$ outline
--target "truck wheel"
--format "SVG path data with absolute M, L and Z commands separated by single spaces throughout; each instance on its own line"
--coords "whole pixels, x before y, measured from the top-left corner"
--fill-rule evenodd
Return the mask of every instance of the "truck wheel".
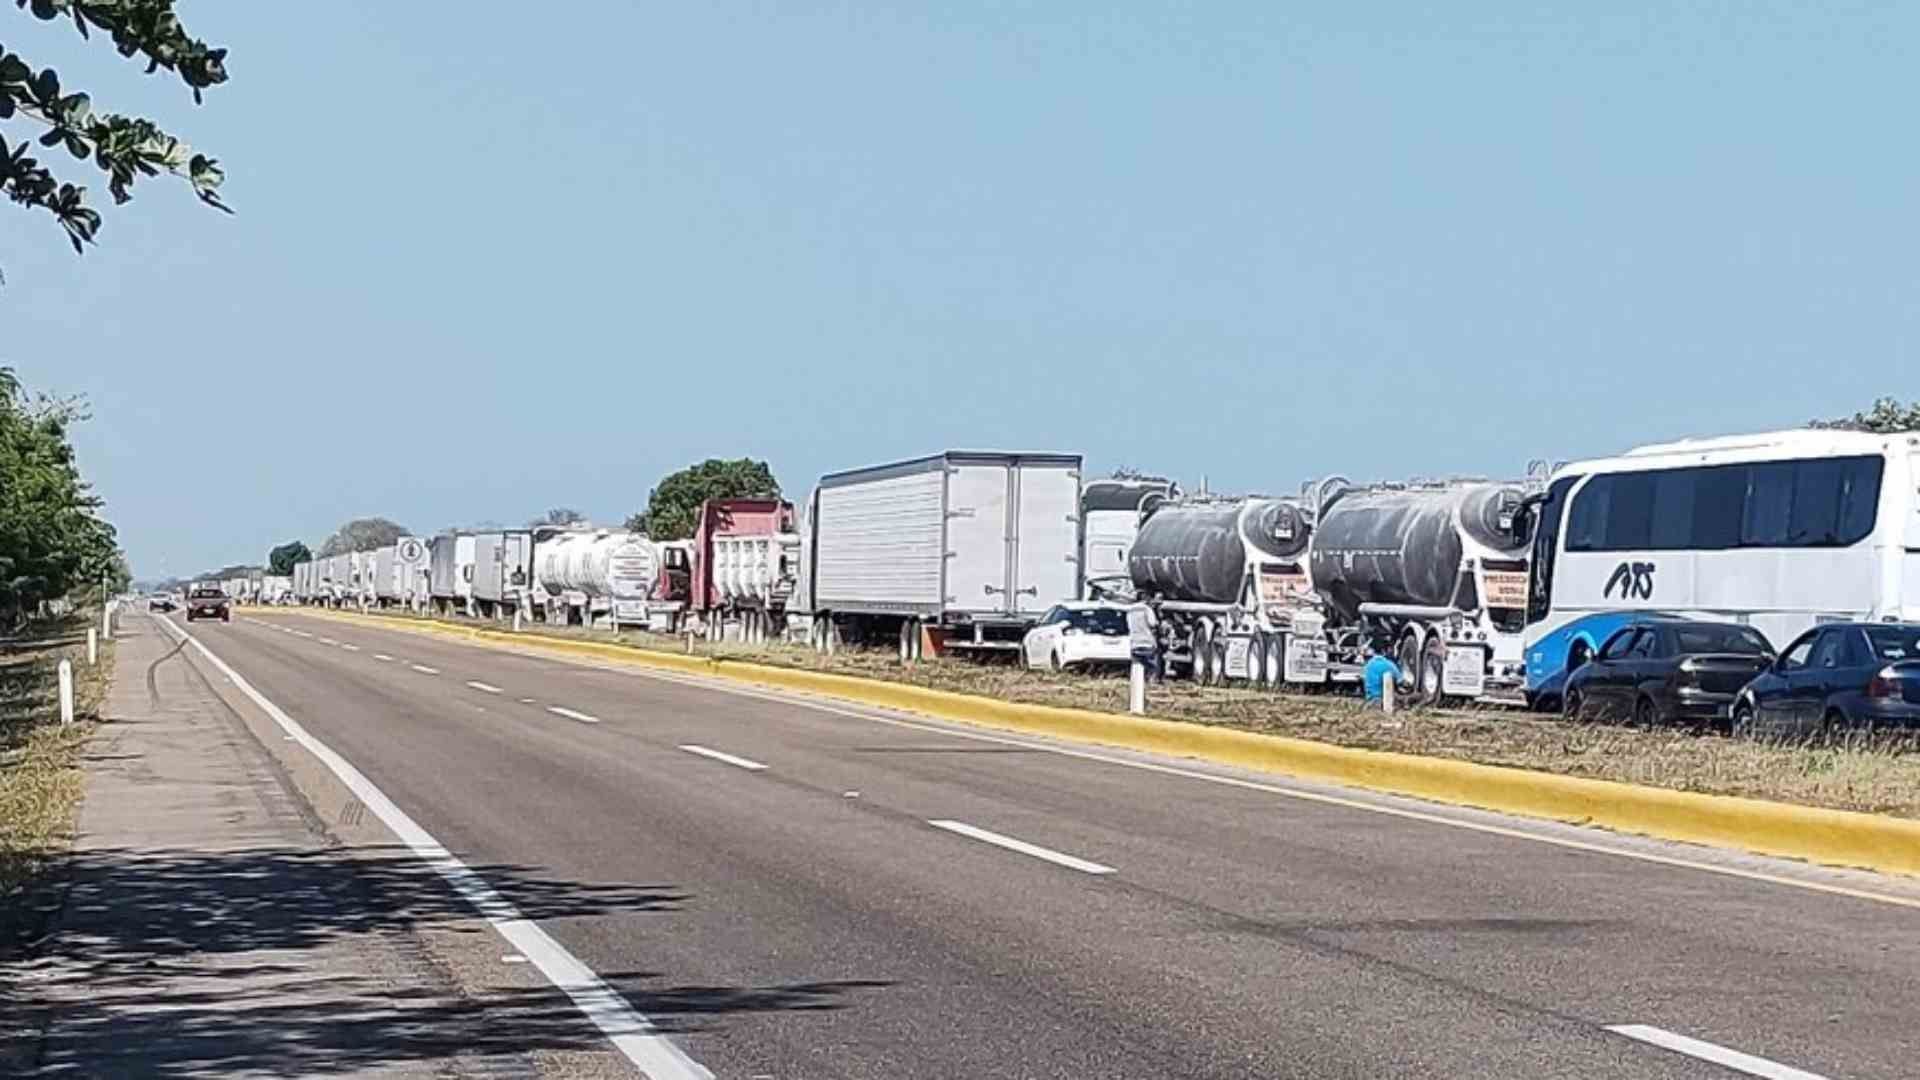
M 1248 648 L 1248 681 L 1251 687 L 1256 690 L 1264 688 L 1268 681 L 1267 664 L 1268 642 L 1266 633 L 1256 633 L 1250 640 Z
M 1213 645 L 1211 665 L 1213 677 L 1213 685 L 1218 686 L 1228 685 L 1229 681 L 1227 673 L 1227 642 L 1224 635 L 1217 635 Z
M 1419 675 L 1419 689 L 1422 705 L 1439 705 L 1443 697 L 1446 646 L 1436 637 L 1430 639 L 1422 653 Z
M 1419 632 L 1409 628 L 1400 638 L 1395 648 L 1394 658 L 1403 676 L 1413 688 L 1413 697 L 1417 700 L 1419 693 L 1419 680 L 1421 653 Z
M 1284 635 L 1274 634 L 1267 638 L 1268 646 L 1267 672 L 1269 689 L 1279 690 L 1285 684 L 1285 662 L 1286 652 Z
M 1212 685 L 1213 678 L 1212 667 L 1212 654 L 1210 629 L 1206 623 L 1202 622 L 1194 627 L 1190 639 L 1190 648 L 1193 681 L 1200 686 Z

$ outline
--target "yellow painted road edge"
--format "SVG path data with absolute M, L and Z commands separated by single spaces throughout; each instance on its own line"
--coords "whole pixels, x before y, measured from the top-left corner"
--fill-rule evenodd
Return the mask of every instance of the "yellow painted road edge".
M 300 613 L 529 651 L 591 656 L 644 666 L 793 690 L 960 723 L 1173 756 L 1457 805 L 1839 866 L 1920 876 L 1920 821 L 1743 798 L 1687 792 L 1391 752 L 1349 748 L 1300 739 L 1178 721 L 1051 706 L 1016 703 L 884 681 L 728 659 L 690 656 L 617 644 L 532 636 L 436 621 L 299 608 Z

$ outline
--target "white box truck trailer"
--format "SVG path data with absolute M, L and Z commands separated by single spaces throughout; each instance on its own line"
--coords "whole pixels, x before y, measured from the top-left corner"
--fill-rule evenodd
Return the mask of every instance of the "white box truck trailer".
M 830 649 L 837 641 L 874 642 L 894 638 L 908 658 L 924 649 L 1016 649 L 1024 632 L 1053 605 L 1079 596 L 1082 583 L 1079 512 L 1082 458 L 1071 454 L 949 451 L 924 458 L 826 475 L 820 481 L 802 512 L 801 584 L 795 596 L 816 649 Z
M 471 614 L 471 603 L 475 540 L 471 534 L 443 533 L 433 538 L 429 546 L 429 586 L 433 610 L 440 615 Z
M 533 550 L 533 534 L 527 530 L 477 532 L 474 537 L 472 595 L 480 616 L 486 618 L 508 618 L 513 609 L 524 605 L 531 585 Z

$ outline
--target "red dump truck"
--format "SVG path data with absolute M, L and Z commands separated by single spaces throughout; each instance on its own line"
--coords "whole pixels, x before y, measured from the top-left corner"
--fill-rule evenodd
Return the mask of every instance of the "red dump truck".
M 709 639 L 734 637 L 749 641 L 763 641 L 783 634 L 786 606 L 796 582 L 799 545 L 792 503 L 775 497 L 711 499 L 701 505 L 693 539 L 664 543 L 663 591 L 666 599 L 685 601 L 686 629 L 697 624 Z

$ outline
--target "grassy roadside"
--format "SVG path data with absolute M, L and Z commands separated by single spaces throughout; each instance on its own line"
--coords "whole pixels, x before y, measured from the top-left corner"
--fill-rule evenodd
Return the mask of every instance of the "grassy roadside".
M 1861 736 L 1824 744 L 1769 743 L 1670 729 L 1648 731 L 1609 725 L 1568 723 L 1552 716 L 1494 709 L 1402 711 L 1391 718 L 1362 708 L 1350 695 L 1331 693 L 1272 693 L 1174 683 L 1149 693 L 1149 714 L 1160 718 L 1230 727 L 1360 748 L 1400 752 L 1702 793 L 1746 796 L 1802 805 L 1920 818 L 1920 734 Z M 694 642 L 695 654 L 875 678 L 1017 702 L 1124 712 L 1128 687 L 1124 677 L 1023 671 L 1014 665 L 945 658 L 903 667 L 892 650 L 843 651 L 832 657 L 818 656 L 806 647 L 779 643 L 754 645 Z M 617 640 L 637 648 L 684 652 L 684 640 L 643 633 L 623 633 Z M 531 635 L 609 641 L 607 632 L 539 625 L 525 628 Z
M 83 785 L 80 757 L 104 706 L 114 661 L 114 644 L 102 643 L 100 665 L 86 665 L 86 621 L 73 619 L 35 628 L 16 639 L 0 640 L 0 905 L 5 905 L 70 844 Z M 56 664 L 63 658 L 73 661 L 76 723 L 64 729 L 59 723 Z

